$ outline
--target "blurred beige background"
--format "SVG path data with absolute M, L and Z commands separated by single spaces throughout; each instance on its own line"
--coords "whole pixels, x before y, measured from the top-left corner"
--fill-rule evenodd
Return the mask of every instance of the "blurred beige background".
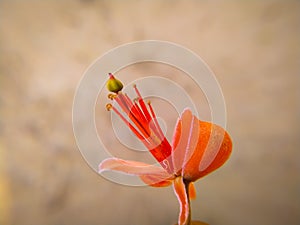
M 0 7 L 0 179 L 0 224 L 7 225 L 97 225 L 171 225 L 177 221 L 178 204 L 171 188 L 158 189 L 146 187 L 135 188 L 118 185 L 105 180 L 92 171 L 81 156 L 76 145 L 72 129 L 72 101 L 77 86 L 86 68 L 98 57 L 112 48 L 128 42 L 146 39 L 166 40 L 180 44 L 194 51 L 204 59 L 215 73 L 222 87 L 226 101 L 228 115 L 227 128 L 234 141 L 234 151 L 231 158 L 223 168 L 197 182 L 198 199 L 192 202 L 193 218 L 204 221 L 212 225 L 300 225 L 300 149 L 299 132 L 300 116 L 299 97 L 300 53 L 300 2 L 296 0 L 268 1 L 135 1 L 67 1 L 0 0 Z M 139 77 L 133 71 L 142 72 L 143 68 L 133 68 L 132 80 Z M 168 73 L 166 69 L 153 68 L 148 65 L 149 70 Z M 98 110 L 101 117 L 110 119 L 105 110 Z M 115 145 L 111 138 L 107 135 L 108 144 Z

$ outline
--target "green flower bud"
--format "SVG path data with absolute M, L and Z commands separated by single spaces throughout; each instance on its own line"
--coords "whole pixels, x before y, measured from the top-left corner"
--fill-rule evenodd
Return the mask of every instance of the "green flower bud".
M 122 90 L 123 86 L 122 82 L 117 79 L 112 75 L 114 74 L 109 73 L 109 78 L 106 84 L 108 90 L 112 92 L 117 93 Z

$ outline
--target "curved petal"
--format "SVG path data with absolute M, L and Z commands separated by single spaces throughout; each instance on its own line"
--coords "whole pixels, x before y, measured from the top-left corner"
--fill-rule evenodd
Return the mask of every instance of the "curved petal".
M 195 198 L 196 200 L 196 190 L 195 186 L 193 182 L 191 182 L 189 186 L 189 195 L 190 199 L 194 200 Z
M 197 144 L 193 148 L 191 156 L 187 158 L 182 173 L 185 179 L 192 181 L 194 181 L 202 177 L 215 170 L 224 164 L 229 157 L 231 153 L 232 149 L 232 142 L 227 132 L 221 127 L 211 123 L 198 120 L 199 131 L 199 137 L 195 139 L 197 139 Z
M 176 178 L 175 178 L 173 187 L 176 195 L 180 204 L 180 211 L 178 221 L 178 225 L 184 225 L 189 224 L 190 216 L 190 211 L 189 200 L 187 195 L 186 186 L 184 182 L 182 177 L 178 177 Z
M 169 177 L 165 178 L 167 177 L 161 176 L 160 174 L 156 174 L 150 175 L 151 174 L 147 175 L 140 175 L 141 180 L 148 185 L 152 186 L 153 187 L 166 187 L 171 185 L 173 181 L 174 177 L 173 176 Z
M 196 117 L 192 115 L 192 113 L 190 109 L 185 109 L 180 118 L 177 122 L 173 136 L 172 150 L 172 159 L 173 163 L 174 171 L 175 174 L 180 175 L 183 167 L 186 161 L 190 158 L 197 142 L 198 136 L 199 138 L 198 132 L 199 134 L 198 127 L 198 121 Z
M 100 173 L 107 170 L 112 170 L 134 175 L 140 176 L 141 179 L 147 184 L 156 187 L 162 187 L 170 185 L 174 177 L 168 173 L 161 167 L 159 167 L 141 162 L 125 160 L 120 159 L 116 158 L 110 158 L 103 161 L 99 164 L 99 173 Z

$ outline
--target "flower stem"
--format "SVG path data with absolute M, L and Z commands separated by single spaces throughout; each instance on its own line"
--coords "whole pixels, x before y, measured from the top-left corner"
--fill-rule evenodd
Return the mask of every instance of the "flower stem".
M 190 181 L 183 179 L 183 181 L 185 185 L 185 189 L 187 198 L 188 208 L 188 217 L 187 221 L 185 225 L 191 225 L 191 207 L 190 202 L 189 189 Z

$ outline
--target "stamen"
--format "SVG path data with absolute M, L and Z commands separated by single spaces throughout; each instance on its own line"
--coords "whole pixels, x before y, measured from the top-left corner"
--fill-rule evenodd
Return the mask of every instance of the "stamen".
M 157 132 L 160 139 L 162 140 L 164 139 L 164 135 L 159 124 L 154 111 L 151 105 L 151 103 L 152 102 L 148 101 L 148 105 L 151 113 L 152 119 L 153 117 L 154 124 L 157 129 Z
M 111 108 L 123 121 L 136 135 L 140 140 L 145 140 L 145 137 L 141 134 L 139 132 L 124 116 L 113 106 L 110 103 L 111 107 Z
M 126 114 L 128 115 L 129 113 L 129 109 L 127 105 L 123 103 L 125 102 L 123 100 L 122 102 L 121 96 L 124 94 L 121 92 L 119 92 L 117 96 L 114 100 L 118 103 L 121 108 L 125 113 Z
M 120 91 L 115 99 L 115 100 L 119 105 L 122 109 L 125 114 L 128 115 L 131 120 L 136 126 L 139 130 L 145 137 L 149 137 L 150 135 L 149 129 L 147 124 L 148 123 L 142 120 L 142 119 L 136 111 L 135 109 L 136 109 L 131 100 L 127 100 L 128 96 L 127 97 L 122 93 Z
M 130 111 L 132 106 L 132 103 L 126 99 L 126 95 L 120 92 L 119 97 L 122 102 L 122 103 L 126 108 L 127 110 L 125 111 Z
M 129 115 L 129 117 L 135 124 L 143 134 L 147 137 L 151 136 L 147 121 L 143 120 L 143 115 L 141 116 L 138 110 L 138 109 L 137 105 L 134 105 L 131 109 Z
M 149 150 L 152 154 L 168 172 L 172 173 L 172 162 L 170 163 L 167 158 L 171 155 L 172 148 L 168 141 L 165 137 L 160 127 L 150 101 L 146 104 L 135 84 L 133 86 L 137 95 L 137 99 L 131 100 L 127 95 L 122 93 L 123 84 L 118 80 L 110 72 L 109 77 L 107 84 L 108 91 L 115 92 L 108 95 L 108 99 L 115 101 L 119 105 L 122 110 L 120 111 L 114 106 L 110 103 L 106 105 L 106 109 L 109 111 L 113 110 L 129 128 L 142 142 Z M 125 113 L 129 117 L 126 118 L 124 116 Z
M 135 88 L 136 93 L 138 96 L 138 101 L 142 111 L 145 116 L 145 117 L 149 123 L 151 121 L 151 117 L 148 111 L 144 101 L 136 85 L 134 85 L 134 90 Z
M 125 108 L 124 112 L 125 112 L 138 128 L 143 135 L 147 137 L 151 135 L 150 134 L 147 121 L 144 119 L 144 115 L 138 110 L 138 106 L 137 104 L 133 104 L 129 97 L 125 94 L 121 94 L 123 93 L 119 94 L 117 99 L 119 99 L 121 100 L 117 102 L 123 106 L 122 108 Z
M 131 109 L 133 107 L 133 103 L 126 93 L 124 95 L 126 103 L 128 104 Z
M 109 94 L 108 95 L 108 99 L 112 100 L 117 97 L 117 94 L 113 94 L 111 93 Z
M 110 104 L 106 104 L 106 108 L 108 112 L 109 111 L 112 109 L 112 104 L 108 103 Z
M 155 144 L 157 146 L 159 145 L 160 147 L 164 146 L 166 152 L 163 154 L 166 154 L 168 157 L 171 147 L 169 143 L 164 136 L 164 135 L 160 127 L 156 118 L 156 116 L 153 109 L 152 110 L 151 104 L 152 103 L 148 102 L 149 110 L 150 108 L 151 116 L 144 101 L 139 91 L 136 86 L 135 84 L 134 87 L 134 88 L 138 96 L 138 101 L 143 114 L 144 114 L 146 121 L 147 119 L 147 124 L 148 126 L 151 130 L 152 135 L 150 135 L 150 136 L 152 140 Z M 152 119 L 154 121 L 151 123 Z
M 137 86 L 135 83 L 133 86 L 136 92 L 138 97 L 140 98 L 138 99 L 142 99 L 142 97 L 138 89 L 137 90 Z
M 142 122 L 144 124 L 148 125 L 148 122 L 139 106 L 136 102 L 135 102 L 133 106 L 132 111 L 133 112 L 136 114 L 138 114 L 138 116 Z

